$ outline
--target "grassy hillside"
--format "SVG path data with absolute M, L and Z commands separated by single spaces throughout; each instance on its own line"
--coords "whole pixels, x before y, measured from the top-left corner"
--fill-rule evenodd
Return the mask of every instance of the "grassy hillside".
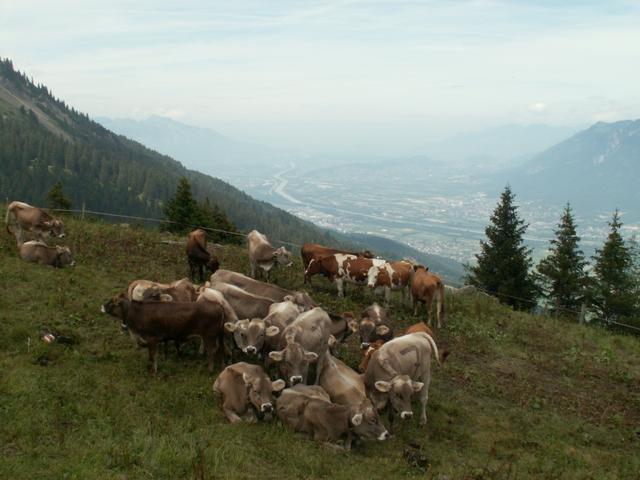
M 228 425 L 211 390 L 214 376 L 207 373 L 205 360 L 192 353 L 179 360 L 173 353 L 160 357 L 158 377 L 146 373 L 146 351 L 134 346 L 115 320 L 99 313 L 100 304 L 138 277 L 168 282 L 187 273 L 181 246 L 162 243 L 157 232 L 68 220 L 68 243 L 77 254 L 78 266 L 61 271 L 23 263 L 17 257 L 14 242 L 3 232 L 0 239 L 0 478 L 22 479 L 253 478 L 364 478 L 505 479 L 510 478 L 635 479 L 640 471 L 640 343 L 637 338 L 612 335 L 605 331 L 522 314 L 480 300 L 449 304 L 446 326 L 439 334 L 439 344 L 448 344 L 452 354 L 443 368 L 434 368 L 426 430 L 412 422 L 403 425 L 391 441 L 365 444 L 349 453 L 336 454 L 282 428 L 280 424 Z M 328 309 L 358 311 L 371 300 L 370 292 L 351 290 L 351 297 L 340 302 L 325 281 L 316 280 L 313 296 Z M 408 463 L 402 455 L 406 443 L 414 441 L 422 444 L 430 465 L 426 473 Z M 248 272 L 248 264 L 243 248 L 227 247 L 221 253 L 223 267 Z M 299 261 L 291 270 L 276 275 L 277 282 L 288 287 L 300 287 L 302 278 Z M 393 311 L 398 330 L 414 321 L 407 309 L 394 302 Z M 73 345 L 44 344 L 41 335 L 50 330 L 72 338 Z M 352 336 L 342 355 L 352 365 L 356 364 L 356 341 Z

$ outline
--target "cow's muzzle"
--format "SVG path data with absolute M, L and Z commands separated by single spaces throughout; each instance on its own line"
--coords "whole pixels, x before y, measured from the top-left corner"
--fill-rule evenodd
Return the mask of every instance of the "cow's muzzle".
M 297 384 L 302 382 L 303 379 L 302 376 L 294 376 L 290 377 L 290 383 L 293 385 Z
M 361 349 L 368 349 L 370 347 L 370 343 L 366 342 L 362 342 L 361 345 Z
M 273 410 L 273 405 L 270 403 L 265 403 L 261 405 L 261 411 L 264 413 L 272 412 Z
M 59 233 L 58 238 L 63 238 L 67 235 L 63 233 L 61 234 L 60 235 Z
M 70 264 L 71 267 L 74 267 L 76 264 L 75 260 L 74 262 L 73 260 Z
M 386 429 L 383 433 L 378 436 L 378 440 L 381 441 L 383 441 L 389 438 L 390 436 L 390 434 Z
M 105 306 L 103 305 L 102 304 L 100 309 L 101 313 L 107 313 L 106 310 Z
M 243 349 L 244 353 L 248 354 L 253 355 L 257 353 L 257 351 L 256 347 L 252 346 L 248 346 Z
M 411 411 L 405 411 L 401 412 L 400 416 L 402 420 L 410 419 L 413 415 L 413 412 Z

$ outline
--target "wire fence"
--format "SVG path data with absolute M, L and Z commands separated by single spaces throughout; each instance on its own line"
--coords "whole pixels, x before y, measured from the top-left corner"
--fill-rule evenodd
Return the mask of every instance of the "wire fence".
M 215 228 L 189 224 L 163 219 L 143 217 L 137 216 L 94 211 L 85 209 L 83 204 L 83 209 L 49 209 L 56 212 L 80 214 L 82 218 L 86 215 L 102 216 L 112 218 L 119 218 L 139 221 L 152 222 L 160 224 L 173 224 L 193 228 L 199 228 L 208 231 L 222 233 L 246 238 L 248 234 L 240 232 L 234 232 Z M 498 298 L 498 300 L 510 299 L 529 304 L 533 307 L 540 306 L 538 301 L 501 293 L 492 293 L 480 288 L 474 287 L 479 291 L 489 296 Z M 599 322 L 609 326 L 614 326 L 634 333 L 640 336 L 640 328 L 608 318 L 599 319 Z M 573 314 L 583 322 L 585 315 L 585 306 L 580 310 L 576 310 L 562 307 L 558 309 L 561 313 L 568 313 Z M 303 247 L 297 243 L 281 240 L 274 240 L 274 242 L 299 248 Z M 457 284 L 459 289 L 465 285 Z M 456 282 L 448 282 L 452 285 L 456 285 Z

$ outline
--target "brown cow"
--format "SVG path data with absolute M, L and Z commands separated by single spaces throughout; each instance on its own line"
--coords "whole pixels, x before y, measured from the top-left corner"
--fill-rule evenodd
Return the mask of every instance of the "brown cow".
M 251 277 L 256 279 L 256 266 L 260 267 L 266 274 L 266 278 L 268 282 L 270 270 L 278 265 L 282 265 L 288 267 L 293 264 L 291 253 L 283 247 L 274 248 L 265 235 L 253 229 L 247 236 L 250 262 L 251 266 Z
M 225 368 L 219 375 L 213 385 L 213 392 L 222 396 L 222 407 L 226 417 L 232 423 L 240 422 L 244 419 L 252 423 L 258 420 L 258 415 L 262 416 L 273 412 L 275 401 L 273 393 L 282 390 L 285 386 L 285 382 L 279 379 L 272 382 L 261 366 L 249 364 L 244 362 L 239 362 Z
M 24 242 L 23 231 L 33 232 L 37 240 L 44 241 L 44 236 L 54 236 L 62 239 L 65 235 L 63 223 L 50 215 L 41 209 L 22 202 L 12 201 L 7 208 L 5 220 L 7 230 L 10 234 L 15 235 L 18 247 Z M 17 227 L 18 231 L 14 232 L 10 229 L 11 224 Z
M 305 271 L 305 275 L 309 277 L 313 275 L 320 274 L 328 278 L 330 282 L 334 283 L 338 291 L 338 297 L 344 297 L 344 282 L 360 285 L 366 285 L 368 280 L 368 273 L 372 266 L 380 266 L 387 262 L 383 259 L 370 259 L 358 256 L 347 254 L 333 254 L 317 259 L 312 259 Z
M 355 252 L 344 250 L 331 248 L 318 244 L 310 243 L 306 243 L 302 246 L 301 255 L 303 263 L 303 268 L 306 270 L 312 259 L 318 259 L 328 255 L 339 254 L 348 254 L 358 256 L 362 256 L 365 258 L 373 258 L 373 255 L 368 249 L 361 252 Z M 309 279 L 305 271 L 304 284 L 308 283 Z
M 374 303 L 368 307 L 362 312 L 360 321 L 351 320 L 350 325 L 353 332 L 357 332 L 360 336 L 361 348 L 364 349 L 368 348 L 369 344 L 380 339 L 385 342 L 393 338 L 393 325 L 385 309 Z
M 191 302 L 196 300 L 198 294 L 195 286 L 188 278 L 184 278 L 168 284 L 159 283 L 146 280 L 136 280 L 130 283 L 127 290 L 127 295 L 129 300 L 139 301 L 158 300 L 182 302 Z
M 157 349 L 159 343 L 173 340 L 179 344 L 191 338 L 198 337 L 202 338 L 207 352 L 209 372 L 213 371 L 214 357 L 223 340 L 223 326 L 225 319 L 224 311 L 221 305 L 209 301 L 195 302 L 150 302 L 146 303 L 128 300 L 126 295 L 122 294 L 113 298 L 102 306 L 101 311 L 121 320 L 123 328 L 127 330 L 140 346 L 147 346 L 149 353 L 149 369 L 157 374 Z
M 427 310 L 428 324 L 432 325 L 432 307 L 434 298 L 436 298 L 437 307 L 436 309 L 437 327 L 441 329 L 441 321 L 444 316 L 445 297 L 444 290 L 444 285 L 440 277 L 428 271 L 428 268 L 421 265 L 416 265 L 411 289 L 414 309 L 414 316 L 417 316 L 418 310 L 418 302 L 425 303 Z
M 29 241 L 21 244 L 20 249 L 20 255 L 22 259 L 28 262 L 32 262 L 51 266 L 58 268 L 65 266 L 74 266 L 75 262 L 68 247 L 55 246 L 51 247 L 40 241 Z
M 201 283 L 205 281 L 205 267 L 213 274 L 219 267 L 219 262 L 216 256 L 211 254 L 207 249 L 206 232 L 202 229 L 196 229 L 188 234 L 186 247 L 186 251 L 190 272 L 190 276 L 193 281 L 197 281 L 196 275 Z

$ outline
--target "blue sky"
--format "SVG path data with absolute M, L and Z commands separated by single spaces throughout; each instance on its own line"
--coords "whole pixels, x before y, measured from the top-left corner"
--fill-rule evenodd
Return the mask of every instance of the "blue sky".
M 43 2 L 0 0 L 0 55 L 11 58 L 18 67 L 49 86 L 55 94 L 89 115 L 142 118 L 153 113 L 212 128 L 235 138 L 314 151 L 343 151 L 418 152 L 429 142 L 457 132 L 510 123 L 545 123 L 555 125 L 583 125 L 598 121 L 640 117 L 640 3 L 622 1 L 593 2 L 519 1 L 276 1 L 69 1 Z

